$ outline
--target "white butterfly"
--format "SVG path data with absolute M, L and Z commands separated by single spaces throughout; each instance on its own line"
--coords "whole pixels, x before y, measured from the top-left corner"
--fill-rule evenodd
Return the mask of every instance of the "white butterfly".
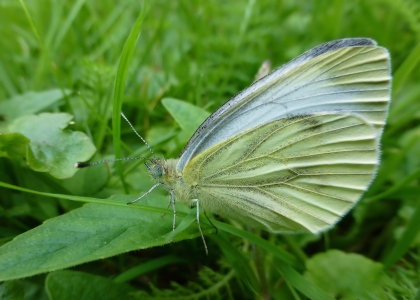
M 263 228 L 275 233 L 311 232 L 317 233 L 327 229 L 337 222 L 358 201 L 373 179 L 379 162 L 380 151 L 379 144 L 386 118 L 389 104 L 391 79 L 389 54 L 387 50 L 376 45 L 375 41 L 365 38 L 350 38 L 329 42 L 313 48 L 254 83 L 231 99 L 210 116 L 197 130 L 183 150 L 179 159 L 160 160 L 150 159 L 146 165 L 150 173 L 159 182 L 134 203 L 160 185 L 169 190 L 174 211 L 174 227 L 175 223 L 175 199 L 189 206 L 197 205 L 197 221 L 199 226 L 199 210 L 203 210 L 240 221 L 252 227 Z

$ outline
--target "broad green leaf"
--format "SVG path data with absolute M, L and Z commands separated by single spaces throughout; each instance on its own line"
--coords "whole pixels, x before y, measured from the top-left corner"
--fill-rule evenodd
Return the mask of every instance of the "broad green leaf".
M 143 249 L 166 244 L 170 242 L 167 236 L 172 232 L 173 214 L 168 212 L 163 218 L 161 214 L 150 211 L 137 209 L 132 206 L 125 206 L 87 204 L 82 207 L 74 210 L 66 214 L 49 220 L 36 228 L 26 232 L 0 248 L 0 280 L 9 280 L 57 270 L 65 268 L 90 261 L 101 259 L 130 251 L 139 249 Z M 199 236 L 199 232 L 195 223 L 173 237 L 174 242 Z M 154 197 L 148 201 L 154 205 L 166 206 L 168 197 Z M 108 201 L 124 203 L 134 199 L 132 197 L 120 197 L 115 200 Z M 202 224 L 203 233 L 208 233 L 214 231 L 210 225 Z M 184 219 L 177 215 L 177 227 Z M 149 202 L 144 199 L 141 204 L 145 205 Z
M 76 195 L 93 195 L 106 185 L 106 184 L 109 179 L 109 165 L 101 164 L 94 167 L 86 168 L 79 169 L 76 174 L 70 178 L 63 179 L 60 184 L 73 194 Z
M 114 282 L 113 280 L 99 276 L 81 272 L 65 270 L 66 271 L 57 271 L 48 275 L 46 281 L 46 286 L 47 292 L 51 300 L 75 300 L 73 299 L 84 300 L 99 299 L 104 300 L 125 299 L 129 299 L 129 293 L 135 291 L 135 289 L 126 284 Z
M 23 159 L 26 155 L 26 151 L 27 147 L 30 142 L 28 138 L 23 135 L 19 133 L 11 133 L 1 134 L 0 132 L 0 157 L 7 157 L 15 159 Z
M 176 99 L 168 98 L 162 99 L 162 103 L 175 120 L 180 126 L 183 130 L 187 132 L 191 137 L 198 128 L 210 114 L 206 111 L 187 102 Z
M 345 253 L 337 250 L 331 250 L 325 253 L 318 254 L 306 261 L 307 270 L 304 275 L 308 280 L 315 284 L 336 299 L 346 300 L 367 299 L 388 299 L 384 289 L 389 280 L 384 273 L 382 264 L 373 261 L 361 255 Z
M 75 132 L 65 129 L 73 118 L 70 114 L 64 113 L 41 113 L 43 114 L 26 116 L 16 119 L 9 126 L 10 132 L 19 132 L 31 140 L 27 152 L 27 160 L 30 167 L 36 171 L 43 172 L 47 172 L 53 176 L 61 179 L 70 177 L 78 170 L 74 167 L 76 162 L 88 160 L 94 153 L 96 149 L 87 136 L 81 132 Z
M 60 89 L 53 89 L 49 90 L 40 92 L 29 92 L 16 96 L 5 101 L 0 103 L 0 111 L 4 118 L 5 118 L 6 122 L 10 122 L 15 119 L 22 116 L 27 115 L 35 114 L 40 112 L 50 107 L 65 97 L 63 93 Z M 70 91 L 66 90 L 66 94 L 70 94 Z

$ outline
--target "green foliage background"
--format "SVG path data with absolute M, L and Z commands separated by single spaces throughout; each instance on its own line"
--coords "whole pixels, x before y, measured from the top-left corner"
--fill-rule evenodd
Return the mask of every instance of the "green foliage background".
M 420 4 L 414 0 L 334 1 L 249 0 L 227 1 L 171 1 L 51 0 L 0 0 L 0 244 L 0 299 L 17 299 L 211 299 L 420 299 L 420 232 L 420 121 Z M 141 161 L 101 165 L 76 171 L 73 164 L 78 161 L 106 159 L 118 156 L 150 156 L 148 150 L 127 124 L 119 119 L 120 108 L 158 155 L 166 158 L 177 157 L 194 130 L 207 115 L 251 83 L 261 63 L 269 58 L 275 68 L 316 45 L 333 39 L 362 36 L 372 38 L 391 52 L 394 79 L 392 103 L 382 143 L 382 163 L 375 181 L 359 203 L 336 227 L 321 235 L 276 236 L 263 232 L 250 232 L 239 224 L 215 218 L 218 235 L 205 218 L 201 219 L 209 250 L 207 257 L 195 223 L 195 210 L 179 206 L 178 223 L 172 244 L 172 210 L 166 208 L 168 197 L 164 190 L 156 190 L 138 204 L 127 207 L 125 203 L 138 197 L 153 185 Z

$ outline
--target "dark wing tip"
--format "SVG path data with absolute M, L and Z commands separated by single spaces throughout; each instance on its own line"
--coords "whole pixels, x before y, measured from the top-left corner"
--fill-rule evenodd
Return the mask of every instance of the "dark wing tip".
M 320 45 L 321 46 L 330 44 L 335 45 L 336 48 L 348 47 L 357 46 L 374 46 L 378 44 L 375 40 L 368 38 L 343 38 L 345 39 L 341 39 L 330 41 Z
M 375 46 L 377 45 L 376 41 L 373 40 L 369 38 L 344 38 L 346 39 L 342 39 L 330 41 L 320 45 L 302 54 L 302 56 L 306 57 L 310 57 L 313 58 L 328 52 L 347 47 L 364 46 Z

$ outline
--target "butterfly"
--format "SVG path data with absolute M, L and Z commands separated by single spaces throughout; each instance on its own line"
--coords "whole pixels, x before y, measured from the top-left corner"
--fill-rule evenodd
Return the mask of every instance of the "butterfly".
M 175 228 L 175 200 L 197 208 L 197 223 L 205 245 L 199 221 L 200 210 L 236 220 L 255 228 L 262 228 L 274 233 L 322 232 L 334 225 L 353 207 L 367 189 L 374 178 L 380 159 L 380 139 L 386 120 L 390 99 L 391 80 L 390 59 L 388 51 L 369 38 L 349 38 L 327 42 L 308 51 L 273 71 L 243 90 L 209 116 L 196 131 L 182 151 L 178 159 L 148 159 L 145 163 L 150 175 L 158 181 L 148 192 L 131 203 L 136 202 L 160 185 L 169 191 L 174 212 L 173 228 Z

